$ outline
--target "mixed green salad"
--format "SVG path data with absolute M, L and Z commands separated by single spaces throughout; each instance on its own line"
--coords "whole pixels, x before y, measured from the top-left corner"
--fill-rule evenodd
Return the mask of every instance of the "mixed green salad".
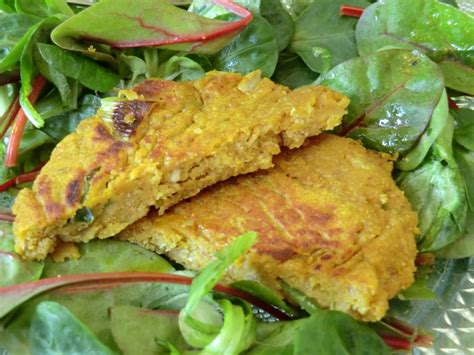
M 197 79 L 210 70 L 230 71 L 244 74 L 260 69 L 264 76 L 292 88 L 312 84 L 327 85 L 347 95 L 352 100 L 342 125 L 333 133 L 361 140 L 366 147 L 391 155 L 395 164 L 394 177 L 419 216 L 418 269 L 415 285 L 398 296 L 397 303 L 435 298 L 427 282 L 433 259 L 474 257 L 474 61 L 474 16 L 457 8 L 456 1 L 416 0 L 199 0 L 139 0 L 66 1 L 62 0 L 0 0 L 0 220 L 0 338 L 0 354 L 135 353 L 270 354 L 382 354 L 430 344 L 430 336 L 390 316 L 374 324 L 363 324 L 342 313 L 323 309 L 301 292 L 282 283 L 291 305 L 262 285 L 245 279 L 228 287 L 217 284 L 225 269 L 259 238 L 252 231 L 238 238 L 197 276 L 140 247 L 114 240 L 96 241 L 80 246 L 81 259 L 56 263 L 51 257 L 43 262 L 26 262 L 14 253 L 11 208 L 18 190 L 35 179 L 56 144 L 99 108 L 103 99 L 151 77 L 182 81 Z

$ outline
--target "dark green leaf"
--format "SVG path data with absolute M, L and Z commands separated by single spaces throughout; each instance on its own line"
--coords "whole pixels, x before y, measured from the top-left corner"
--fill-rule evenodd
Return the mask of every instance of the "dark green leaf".
M 0 0 L 0 10 L 7 13 L 11 13 L 15 12 L 14 4 L 14 0 Z
M 75 131 L 76 128 L 79 123 L 86 118 L 93 116 L 97 110 L 101 106 L 101 102 L 100 98 L 94 95 L 86 94 L 80 102 L 79 109 L 74 111 L 66 112 L 48 119 L 42 129 L 43 131 L 58 142 L 67 135 Z M 37 109 L 41 112 L 40 107 L 40 102 Z M 47 110 L 52 108 L 43 107 Z
M 157 254 L 127 242 L 111 240 L 96 240 L 88 243 L 80 244 L 79 247 L 81 258 L 77 260 L 69 260 L 62 263 L 56 263 L 49 258 L 45 261 L 45 267 L 43 277 L 54 277 L 62 275 L 77 274 L 108 272 L 169 272 L 174 270 L 170 264 Z
M 315 2 L 305 9 L 297 19 L 295 23 L 295 32 L 288 49 L 292 52 L 297 53 L 314 72 L 323 73 L 334 66 L 347 60 L 358 56 L 357 48 L 355 40 L 355 27 L 357 19 L 346 16 L 340 16 L 339 12 L 341 4 L 350 5 L 366 8 L 370 3 L 365 0 L 320 0 Z
M 396 166 L 398 169 L 406 171 L 415 169 L 423 160 L 426 156 L 430 148 L 449 123 L 449 117 L 448 99 L 445 91 L 444 91 L 433 113 L 428 127 L 415 145 L 403 158 L 396 162 Z
M 314 82 L 318 78 L 318 74 L 309 69 L 309 68 L 298 55 L 285 53 L 281 53 L 279 59 L 276 69 L 272 77 L 272 80 L 289 87 L 293 89 L 302 86 L 308 85 Z
M 42 302 L 37 306 L 36 311 L 33 317 L 30 330 L 30 339 L 32 346 L 32 350 L 34 354 L 50 354 L 54 353 L 61 354 L 81 353 L 98 354 L 113 354 L 113 352 L 98 340 L 90 330 L 69 311 L 66 307 L 54 302 Z
M 349 97 L 351 101 L 348 111 L 348 115 L 344 119 L 342 131 L 350 137 L 362 140 L 366 146 L 383 152 L 404 154 L 414 146 L 427 128 L 437 105 L 444 90 L 442 75 L 437 66 L 421 53 L 395 49 L 391 49 L 378 52 L 342 63 L 331 70 L 322 80 L 322 84 L 330 87 L 343 93 Z
M 317 348 L 319 352 L 326 354 L 372 354 L 376 355 L 391 354 L 390 350 L 379 335 L 366 325 L 356 321 L 350 316 L 341 312 L 335 311 L 318 311 L 303 322 L 302 326 L 296 334 L 294 341 L 294 354 L 300 355 L 313 353 Z
M 390 0 L 392 1 L 377 2 L 366 9 L 358 23 L 356 33 L 358 49 L 362 55 L 375 52 L 387 46 L 418 50 L 423 52 L 440 65 L 446 79 L 446 86 L 459 91 L 474 94 L 474 17 L 451 6 L 432 0 L 419 1 L 403 0 Z
M 465 227 L 467 206 L 466 198 L 462 176 L 452 155 L 452 148 L 453 120 L 449 115 L 451 124 L 445 127 L 442 135 L 438 138 L 424 162 L 415 170 L 401 173 L 397 179 L 400 188 L 404 191 L 414 210 L 418 213 L 420 233 L 418 247 L 420 251 L 435 251 L 447 246 L 463 235 Z
M 246 74 L 259 69 L 261 70 L 264 76 L 269 77 L 274 73 L 278 59 L 278 47 L 272 27 L 266 20 L 256 15 L 254 19 L 241 34 L 234 38 L 232 42 L 222 50 L 214 57 L 213 62 L 216 70 L 235 72 Z
M 37 69 L 34 60 L 34 54 L 37 43 L 47 41 L 49 38 L 49 31 L 61 21 L 56 17 L 48 17 L 32 27 L 34 30 L 27 37 L 20 59 L 21 63 L 20 68 L 21 84 L 19 100 L 23 110 L 32 124 L 37 128 L 42 127 L 44 121 L 30 102 L 28 97 L 32 91 L 32 84 L 37 74 Z
M 118 306 L 111 309 L 111 328 L 115 341 L 123 354 L 125 355 L 166 353 L 167 349 L 158 344 L 161 342 L 171 343 L 175 348 L 182 351 L 186 349 L 187 345 L 180 333 L 178 322 L 178 312 L 168 311 L 154 311 L 136 307 L 126 306 Z
M 0 12 L 0 73 L 6 72 L 14 67 L 19 61 L 24 47 L 33 33 L 36 31 L 40 19 L 36 17 L 23 14 L 19 14 L 13 13 L 9 14 Z
M 273 28 L 277 43 L 279 51 L 281 51 L 287 47 L 294 32 L 294 24 L 292 19 L 288 12 L 284 9 L 282 5 L 280 0 L 262 0 L 260 7 L 261 16 L 268 21 Z
M 112 89 L 118 84 L 120 77 L 113 71 L 105 67 L 93 60 L 82 55 L 64 50 L 53 45 L 40 43 L 38 46 L 39 53 L 48 66 L 68 77 L 78 80 L 81 84 L 90 89 L 102 92 L 106 92 Z

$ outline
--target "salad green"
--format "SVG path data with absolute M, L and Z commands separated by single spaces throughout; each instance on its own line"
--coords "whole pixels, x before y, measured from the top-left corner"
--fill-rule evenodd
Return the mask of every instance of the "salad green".
M 103 0 L 92 6 L 72 5 L 64 0 L 0 0 L 0 160 L 6 162 L 0 166 L 0 219 L 11 221 L 14 217 L 9 212 L 19 187 L 33 180 L 57 143 L 100 107 L 102 99 L 151 77 L 185 81 L 197 79 L 212 69 L 245 73 L 260 69 L 264 75 L 292 88 L 315 83 L 330 86 L 351 98 L 350 110 L 335 133 L 361 140 L 368 148 L 392 155 L 395 164 L 394 177 L 419 216 L 418 250 L 433 253 L 440 258 L 462 258 L 474 256 L 474 98 L 474 31 L 474 15 L 458 10 L 454 1 L 364 0 L 238 0 L 188 1 L 142 0 L 131 6 L 129 1 Z M 106 353 L 162 352 L 176 354 L 198 349 L 203 353 L 305 354 L 312 349 L 320 349 L 321 353 L 360 353 L 383 353 L 389 351 L 385 344 L 398 349 L 424 343 L 417 336 L 401 334 L 391 322 L 369 328 L 338 312 L 322 310 L 302 293 L 282 284 L 282 288 L 302 310 L 296 309 L 256 281 L 244 280 L 218 292 L 212 292 L 225 269 L 255 241 L 256 235 L 248 232 L 229 247 L 188 286 L 194 275 L 176 270 L 161 256 L 120 241 L 98 241 L 79 246 L 81 259 L 58 264 L 49 259 L 44 262 L 27 262 L 13 252 L 13 238 L 8 223 L 0 224 L 0 288 L 0 305 L 0 353 L 15 354 L 86 351 Z M 425 281 L 427 275 L 419 271 L 415 286 L 400 295 L 400 302 L 434 297 Z M 342 5 L 359 7 L 360 19 L 339 14 Z M 70 332 L 77 335 L 73 341 L 64 335 Z M 33 281 L 29 288 L 20 285 Z

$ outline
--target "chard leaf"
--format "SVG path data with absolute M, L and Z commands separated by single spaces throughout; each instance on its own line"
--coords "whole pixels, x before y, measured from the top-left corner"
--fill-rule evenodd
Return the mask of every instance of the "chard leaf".
M 224 48 L 214 57 L 212 61 L 216 70 L 232 72 L 238 72 L 243 74 L 247 74 L 258 69 L 261 69 L 263 75 L 267 77 L 271 77 L 276 67 L 278 60 L 278 45 L 271 25 L 263 18 L 259 16 L 255 16 L 253 20 L 242 33 L 233 39 L 229 45 Z
M 37 45 L 39 54 L 47 65 L 54 70 L 69 78 L 77 80 L 84 86 L 92 90 L 103 92 L 111 91 L 118 83 L 120 79 L 119 75 L 95 61 L 82 55 L 64 50 L 53 45 L 41 43 Z
M 288 49 L 292 52 L 297 53 L 312 70 L 317 73 L 324 73 L 325 64 L 321 56 L 315 56 L 314 49 L 317 48 L 324 50 L 330 55 L 329 69 L 334 66 L 347 60 L 358 56 L 357 48 L 355 40 L 355 27 L 357 19 L 346 16 L 340 16 L 339 12 L 342 4 L 351 5 L 366 8 L 370 3 L 366 0 L 319 0 L 308 6 L 298 17 L 295 23 L 295 32 Z
M 91 42 L 105 44 L 117 48 L 125 48 L 147 46 L 162 46 L 170 49 L 207 54 L 213 54 L 223 47 L 250 22 L 252 16 L 247 10 L 224 1 L 217 1 L 230 10 L 243 18 L 237 21 L 229 22 L 204 18 L 174 6 L 165 0 L 145 0 L 138 2 L 131 6 L 129 0 L 104 0 L 69 18 L 53 30 L 51 37 L 54 43 L 65 49 L 82 52 L 90 56 L 103 60 L 114 61 L 112 57 L 107 53 L 89 49 Z
M 417 1 L 405 0 L 392 0 L 390 1 L 376 2 L 365 10 L 357 25 L 356 34 L 359 52 L 363 55 L 375 52 L 387 46 L 418 50 L 424 53 L 440 65 L 446 80 L 446 85 L 453 89 L 470 94 L 474 94 L 474 18 L 470 15 L 453 7 L 434 0 Z
M 32 350 L 34 354 L 49 354 L 54 353 L 61 354 L 80 353 L 103 354 L 113 354 L 113 352 L 98 340 L 90 330 L 69 311 L 66 307 L 54 302 L 42 302 L 37 306 L 36 311 L 33 317 L 30 330 L 30 339 L 32 346 Z
M 453 118 L 449 116 L 448 124 L 440 135 L 422 164 L 414 170 L 407 172 L 402 172 L 397 178 L 397 182 L 410 202 L 414 210 L 418 213 L 420 234 L 418 241 L 418 250 L 423 251 L 436 251 L 452 243 L 463 235 L 466 221 L 467 204 L 462 175 L 454 159 L 451 146 L 454 125 Z
M 288 12 L 284 9 L 280 0 L 262 0 L 260 6 L 261 16 L 268 21 L 273 28 L 277 43 L 279 51 L 281 51 L 287 47 L 294 33 L 294 23 L 291 17 Z
M 76 260 L 70 260 L 60 263 L 55 263 L 50 257 L 45 261 L 44 278 L 61 276 L 62 275 L 83 274 L 111 272 L 169 272 L 173 271 L 173 267 L 159 255 L 133 244 L 126 242 L 111 240 L 98 240 L 85 243 L 79 244 L 79 250 L 82 257 Z
M 130 306 L 117 306 L 111 308 L 111 328 L 113 336 L 121 352 L 125 355 L 166 353 L 167 348 L 160 344 L 167 343 L 172 344 L 179 352 L 187 349 L 188 347 L 181 334 L 178 323 L 178 312 L 168 311 L 156 311 Z
M 373 149 L 392 154 L 396 152 L 402 155 L 408 152 L 417 142 L 428 126 L 438 103 L 444 91 L 443 79 L 442 74 L 436 65 L 419 52 L 395 49 L 381 51 L 342 63 L 335 67 L 323 77 L 321 83 L 343 93 L 349 97 L 351 102 L 342 126 L 342 133 L 350 137 L 362 140 L 365 145 Z
M 398 169 L 406 171 L 415 169 L 423 160 L 426 156 L 429 150 L 433 144 L 446 127 L 449 122 L 449 116 L 448 99 L 445 89 L 435 109 L 434 110 L 428 127 L 420 138 L 417 143 L 403 158 L 396 162 L 396 166 Z
M 327 311 L 318 311 L 305 320 L 296 334 L 294 341 L 294 354 L 310 354 L 316 349 L 326 354 L 375 354 L 379 355 L 392 353 L 379 335 L 367 325 L 356 321 L 350 316 L 342 312 L 326 310 Z
M 289 87 L 293 89 L 302 86 L 309 85 L 315 81 L 318 77 L 318 74 L 309 69 L 302 59 L 297 54 L 281 53 L 279 59 L 277 66 L 272 78 L 276 82 Z

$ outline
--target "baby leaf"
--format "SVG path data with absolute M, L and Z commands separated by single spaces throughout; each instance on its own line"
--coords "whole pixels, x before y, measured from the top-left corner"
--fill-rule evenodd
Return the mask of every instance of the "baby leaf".
M 30 332 L 30 340 L 32 344 L 32 350 L 34 354 L 49 354 L 53 353 L 62 354 L 80 353 L 101 354 L 112 354 L 114 353 L 98 340 L 91 331 L 70 312 L 66 307 L 54 302 L 42 302 L 37 306 L 36 311 L 33 317 Z
M 316 48 L 325 50 L 330 57 L 329 68 L 354 57 L 358 56 L 354 32 L 357 19 L 346 16 L 340 16 L 339 12 L 341 4 L 363 7 L 369 6 L 369 2 L 365 0 L 320 0 L 313 3 L 305 9 L 297 19 L 295 23 L 295 32 L 288 49 L 292 52 L 297 53 L 314 72 L 323 73 L 325 64 L 320 56 L 315 55 L 314 49 Z
M 348 96 L 351 100 L 347 115 L 343 123 L 342 133 L 354 138 L 362 140 L 366 146 L 383 152 L 404 154 L 414 146 L 427 127 L 444 90 L 443 77 L 438 67 L 425 56 L 418 52 L 396 49 L 389 49 L 346 61 L 333 68 L 322 80 L 322 84 L 338 90 Z
M 284 9 L 280 0 L 262 0 L 260 8 L 261 16 L 268 21 L 274 30 L 279 51 L 281 51 L 287 47 L 294 32 L 294 24 L 292 19 L 288 12 Z
M 470 15 L 451 6 L 434 0 L 414 1 L 410 0 L 393 0 L 389 1 L 376 2 L 365 10 L 357 25 L 356 34 L 358 48 L 361 55 L 372 53 L 387 46 L 410 49 L 415 49 L 424 53 L 440 65 L 446 80 L 446 85 L 453 89 L 470 94 L 474 94 L 474 18 Z
M 51 37 L 54 43 L 65 49 L 79 51 L 102 60 L 111 60 L 111 56 L 97 51 L 90 46 L 91 42 L 105 44 L 117 48 L 124 48 L 144 46 L 164 46 L 171 49 L 207 54 L 213 54 L 223 47 L 251 21 L 253 15 L 244 8 L 223 0 L 213 0 L 241 18 L 239 20 L 230 22 L 204 18 L 174 6 L 167 0 L 145 0 L 135 3 L 131 6 L 129 0 L 103 0 L 71 17 L 53 30 Z
M 262 70 L 262 74 L 267 77 L 271 76 L 275 70 L 278 59 L 278 45 L 274 35 L 272 26 L 262 17 L 256 16 L 254 19 L 242 33 L 232 40 L 230 44 L 224 48 L 214 57 L 213 62 L 216 70 L 235 72 L 247 74 L 258 69 Z

